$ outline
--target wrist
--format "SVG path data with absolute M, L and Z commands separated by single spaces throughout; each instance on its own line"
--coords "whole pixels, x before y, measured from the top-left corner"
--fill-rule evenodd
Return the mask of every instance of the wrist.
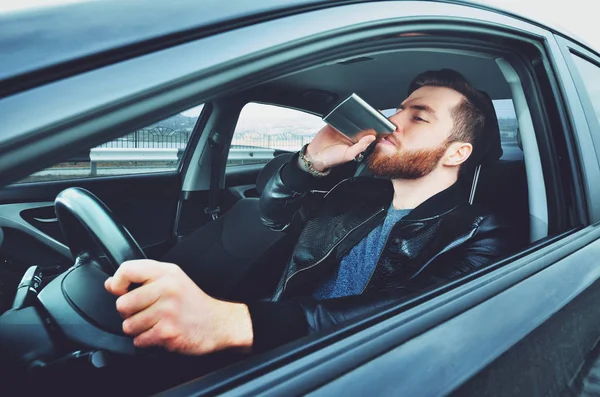
M 314 149 L 310 147 L 312 145 L 308 144 L 305 151 L 304 156 L 311 164 L 313 169 L 320 172 L 324 172 L 326 171 L 326 167 L 320 162 L 314 158 Z
M 230 323 L 228 327 L 228 334 L 226 343 L 228 347 L 237 348 L 249 351 L 253 345 L 254 339 L 252 323 L 248 307 L 247 305 L 239 303 L 233 303 L 229 302 L 228 304 L 232 305 L 229 312 Z
M 298 160 L 298 166 L 303 170 L 312 175 L 316 177 L 323 177 L 329 175 L 331 170 L 325 167 L 317 162 L 317 165 L 315 166 L 313 158 L 308 154 L 309 144 L 303 146 L 299 153 Z

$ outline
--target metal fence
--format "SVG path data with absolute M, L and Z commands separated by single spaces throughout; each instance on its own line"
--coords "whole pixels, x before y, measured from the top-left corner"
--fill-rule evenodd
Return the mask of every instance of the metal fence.
M 100 148 L 176 148 L 181 149 L 185 148 L 190 137 L 191 131 L 185 130 L 176 130 L 165 127 L 155 127 L 138 130 L 112 141 L 107 142 L 97 147 Z
M 155 127 L 138 130 L 115 140 L 99 145 L 98 148 L 172 148 L 185 149 L 190 137 L 191 131 L 187 130 L 176 130 L 166 127 Z M 310 142 L 312 136 L 305 135 L 281 134 L 250 136 L 242 134 L 234 137 L 232 141 L 232 147 L 237 148 L 267 148 L 285 150 L 298 150 L 306 143 Z
M 112 141 L 107 142 L 97 147 L 100 148 L 176 148 L 181 150 L 185 149 L 191 134 L 191 130 L 176 130 L 165 127 L 154 127 L 145 129 L 138 130 Z M 305 144 L 310 142 L 314 135 L 299 135 L 288 133 L 279 133 L 270 135 L 240 134 L 234 135 L 231 145 L 232 148 L 248 149 L 257 148 L 266 148 L 280 150 L 298 151 Z M 507 143 L 516 142 L 517 131 L 504 129 L 500 131 L 503 143 Z
M 232 147 L 239 148 L 266 148 L 284 150 L 290 150 L 292 151 L 299 150 L 304 144 L 309 143 L 313 136 L 305 135 L 296 135 L 288 134 L 282 135 L 276 134 L 278 135 L 264 135 L 253 137 L 239 137 L 234 136 L 232 142 Z

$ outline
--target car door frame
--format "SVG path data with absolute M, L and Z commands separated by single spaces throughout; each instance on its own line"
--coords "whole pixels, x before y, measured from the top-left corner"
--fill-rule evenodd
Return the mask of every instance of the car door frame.
M 577 56 L 597 67 L 600 69 L 600 55 L 594 52 L 590 49 L 565 37 L 560 35 L 556 35 L 557 41 L 566 64 L 572 77 L 575 88 L 580 99 L 586 121 L 588 125 L 595 149 L 598 154 L 598 160 L 600 163 L 600 122 L 580 72 L 572 57 Z

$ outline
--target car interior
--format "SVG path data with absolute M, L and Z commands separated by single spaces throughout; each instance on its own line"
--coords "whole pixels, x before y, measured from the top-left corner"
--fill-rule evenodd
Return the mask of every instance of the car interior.
M 544 182 L 537 144 L 523 89 L 514 70 L 503 60 L 484 53 L 478 54 L 449 50 L 444 52 L 412 50 L 369 55 L 322 66 L 273 81 L 215 105 L 222 111 L 222 120 L 214 120 L 216 130 L 233 132 L 230 120 L 239 116 L 240 108 L 251 101 L 291 108 L 324 116 L 336 102 L 355 91 L 374 106 L 385 109 L 395 108 L 405 93 L 410 80 L 421 71 L 434 69 L 447 68 L 458 70 L 494 99 L 510 99 L 519 117 L 518 139 L 504 144 L 503 155 L 486 163 L 475 181 L 473 175 L 465 176 L 465 181 L 473 195 L 473 201 L 507 217 L 522 236 L 521 241 L 531 243 L 546 237 L 548 233 L 548 220 Z M 163 258 L 169 261 L 182 264 L 193 272 L 204 274 L 205 270 L 198 267 L 210 266 L 206 276 L 198 275 L 194 279 L 208 279 L 205 288 L 213 292 L 213 285 L 223 283 L 223 274 L 241 274 L 237 277 L 228 277 L 226 283 L 236 280 L 244 281 L 243 273 L 258 274 L 263 272 L 245 269 L 234 259 L 241 256 L 253 259 L 247 262 L 260 263 L 254 259 L 263 254 L 280 256 L 280 262 L 285 260 L 285 255 L 278 254 L 278 243 L 284 244 L 283 252 L 288 253 L 290 246 L 285 244 L 285 232 L 274 232 L 261 226 L 257 206 L 257 202 L 265 182 L 292 155 L 283 153 L 269 162 L 256 176 L 256 189 L 241 190 L 229 180 L 238 177 L 236 166 L 226 170 L 236 174 L 226 176 L 227 193 L 235 197 L 233 206 L 219 218 L 203 225 L 184 239 Z M 211 251 L 202 255 L 202 261 L 189 254 L 200 244 L 223 247 L 219 253 L 220 259 L 214 258 Z M 189 181 L 190 189 L 203 187 L 203 179 L 188 170 L 184 184 Z M 369 177 L 368 169 L 360 167 L 355 176 Z M 237 290 L 230 285 L 217 287 Z M 194 265 L 189 258 L 193 260 L 203 265 Z M 272 287 L 273 280 L 264 283 Z
M 349 94 L 356 93 L 377 109 L 395 109 L 404 98 L 410 81 L 422 71 L 449 68 L 460 72 L 479 89 L 489 95 L 496 107 L 498 120 L 515 118 L 518 128 L 513 131 L 502 130 L 500 123 L 491 134 L 499 135 L 501 151 L 483 164 L 479 172 L 460 177 L 471 200 L 508 219 L 521 239 L 523 250 L 560 231 L 561 226 L 552 216 L 556 203 L 546 194 L 549 177 L 544 165 L 549 152 L 543 141 L 539 112 L 531 88 L 541 80 L 538 70 L 525 67 L 522 57 L 513 56 L 506 43 L 460 38 L 450 45 L 451 38 L 431 33 L 425 37 L 405 37 L 403 45 L 391 50 L 366 51 L 359 56 L 331 61 L 270 80 L 231 95 L 220 97 L 204 105 L 177 168 L 171 172 L 90 177 L 17 183 L 3 188 L 0 203 L 0 259 L 3 264 L 0 280 L 0 306 L 5 312 L 13 303 L 17 284 L 28 267 L 35 264 L 52 270 L 44 273 L 44 284 L 70 266 L 70 255 L 54 213 L 54 197 L 67 187 L 81 186 L 97 195 L 127 228 L 143 249 L 147 257 L 179 264 L 209 294 L 230 299 L 268 299 L 276 284 L 278 277 L 265 277 L 284 267 L 294 245 L 294 233 L 270 230 L 261 223 L 258 207 L 259 197 L 268 180 L 296 151 L 275 149 L 271 160 L 247 164 L 225 166 L 241 113 L 248 104 L 264 104 L 322 117 Z M 204 210 L 210 207 L 212 193 L 221 212 L 214 218 Z M 369 178 L 368 169 L 359 166 L 355 176 Z M 214 131 L 219 131 L 222 146 L 213 147 Z M 529 47 L 524 57 L 535 58 L 535 51 Z M 211 176 L 211 169 L 220 171 L 217 176 Z

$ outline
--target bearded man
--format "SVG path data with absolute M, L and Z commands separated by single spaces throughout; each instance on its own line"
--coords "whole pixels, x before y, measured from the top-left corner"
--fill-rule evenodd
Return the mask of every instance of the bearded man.
M 484 212 L 469 203 L 458 182 L 460 176 L 484 158 L 489 122 L 496 122 L 491 101 L 455 71 L 442 70 L 421 73 L 410 85 L 408 96 L 389 119 L 397 128 L 392 134 L 380 137 L 366 130 L 356 143 L 328 125 L 318 132 L 315 138 L 278 171 L 267 184 L 260 199 L 261 218 L 266 225 L 277 230 L 302 230 L 272 300 L 241 303 L 218 300 L 206 295 L 177 265 L 147 260 L 125 262 L 106 283 L 107 290 L 118 296 L 117 307 L 124 319 L 123 331 L 133 337 L 136 347 L 159 346 L 186 354 L 203 354 L 234 347 L 255 351 L 265 350 L 302 336 L 353 318 L 459 277 L 473 270 L 489 264 L 510 253 L 512 247 L 511 232 L 495 216 Z M 372 149 L 366 161 L 373 176 L 339 179 L 343 169 L 368 148 Z M 319 199 L 314 199 L 313 188 L 325 180 L 333 186 Z M 141 287 L 128 292 L 131 283 L 141 283 Z

